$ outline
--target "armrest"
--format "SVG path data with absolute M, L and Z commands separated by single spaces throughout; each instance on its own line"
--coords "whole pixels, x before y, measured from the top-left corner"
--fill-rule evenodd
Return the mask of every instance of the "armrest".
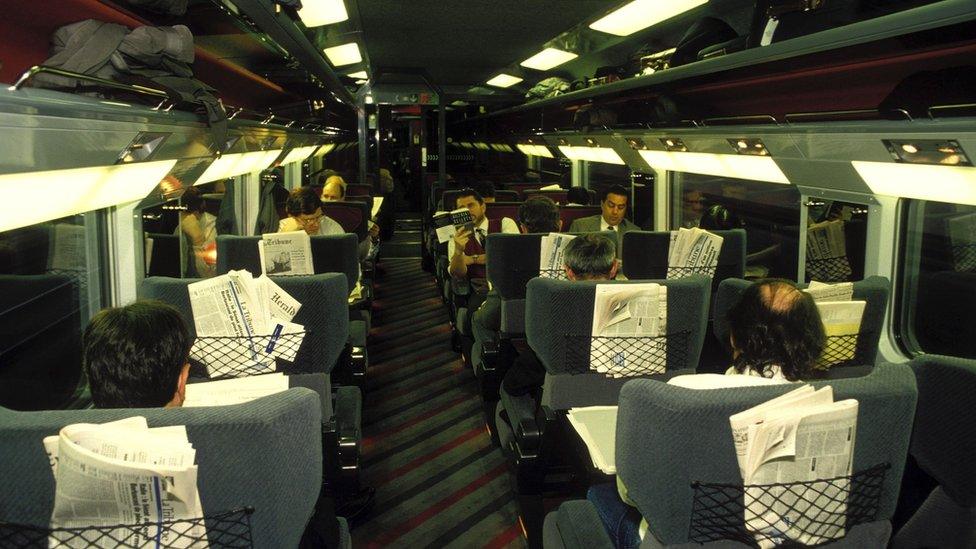
M 338 387 L 335 393 L 334 404 L 336 423 L 336 428 L 340 438 L 340 443 L 347 441 L 359 443 L 361 436 L 362 402 L 360 391 L 355 387 Z
M 331 373 L 337 385 L 350 386 L 356 387 L 364 392 L 366 383 L 366 374 L 368 366 L 368 354 L 365 346 L 357 346 L 348 341 L 338 359 L 338 363 Z
M 502 404 L 508 415 L 519 451 L 522 456 L 536 455 L 540 447 L 543 429 L 541 423 L 537 420 L 536 405 L 535 399 L 530 395 L 513 396 L 501 389 L 500 398 Z
M 501 384 L 505 375 L 512 363 L 512 353 L 508 352 L 511 348 L 510 343 L 497 339 L 497 334 L 494 339 L 482 342 L 481 361 L 475 365 L 475 370 L 479 383 L 483 400 L 493 402 L 499 400 L 499 393 Z
M 614 546 L 595 508 L 588 500 L 573 500 L 564 502 L 557 509 L 546 516 L 543 531 L 543 544 L 546 549 L 612 549 Z

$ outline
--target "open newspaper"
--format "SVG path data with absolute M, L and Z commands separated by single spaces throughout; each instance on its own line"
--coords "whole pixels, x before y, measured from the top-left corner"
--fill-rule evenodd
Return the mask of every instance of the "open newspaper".
M 85 226 L 66 223 L 56 223 L 51 226 L 49 244 L 48 270 L 59 271 L 77 271 L 81 272 L 87 270 L 86 231 Z
M 576 236 L 567 234 L 555 233 L 549 233 L 541 238 L 540 243 L 540 253 L 539 276 L 545 278 L 566 279 L 565 270 L 565 262 L 564 258 L 566 245 Z
M 242 270 L 189 284 L 188 289 L 197 337 L 190 352 L 191 357 L 207 365 L 213 375 L 212 365 L 228 366 L 228 362 L 236 362 L 234 370 L 242 374 L 247 371 L 264 370 L 275 371 L 275 358 L 293 362 L 304 335 L 304 326 L 291 322 L 302 305 L 268 277 L 264 275 L 256 279 L 247 271 Z M 289 345 L 280 344 L 280 338 L 287 335 L 294 343 Z M 219 343 L 209 338 L 220 338 Z
M 866 300 L 853 301 L 853 282 L 830 284 L 814 281 L 804 291 L 812 296 L 817 305 L 827 338 L 827 343 L 817 367 L 826 369 L 836 364 L 854 359 L 856 352 L 856 337 L 860 332 L 863 314 L 866 307 Z
M 844 535 L 846 509 L 850 488 L 849 478 L 827 482 L 815 482 L 805 489 L 767 485 L 817 481 L 851 476 L 858 408 L 857 400 L 833 401 L 832 387 L 828 386 L 816 390 L 811 386 L 805 386 L 732 416 L 730 422 L 740 471 L 745 487 L 745 525 L 756 537 L 760 547 L 772 547 L 788 542 L 796 542 L 805 545 L 817 545 Z
M 436 212 L 432 219 L 435 230 L 439 243 L 443 244 L 447 242 L 459 231 L 463 229 L 473 232 L 474 227 L 473 219 L 470 212 L 467 208 L 461 208 L 448 212 Z
M 951 247 L 955 271 L 963 272 L 976 270 L 976 213 L 970 213 L 951 217 L 946 219 L 946 230 Z
M 378 214 L 381 207 L 384 201 L 384 196 L 375 196 L 372 200 L 372 205 L 370 215 L 370 219 L 375 219 Z
M 633 284 L 598 284 L 595 289 L 590 352 L 590 369 L 615 377 L 624 377 L 638 373 L 645 375 L 665 372 L 667 351 L 666 338 L 658 336 L 666 336 L 667 312 L 667 287 L 654 283 Z
M 567 416 L 569 421 L 585 444 L 595 467 L 606 474 L 612 475 L 616 474 L 615 459 L 615 435 L 618 406 L 590 406 L 592 407 L 573 408 L 568 411 Z
M 844 221 L 840 219 L 811 224 L 807 230 L 807 269 L 809 278 L 827 282 L 847 280 L 852 276 L 852 270 L 846 254 L 846 241 L 844 229 Z
M 699 228 L 682 228 L 676 231 L 672 231 L 669 246 L 667 279 L 679 278 L 693 274 L 704 274 L 710 277 L 714 277 L 723 241 L 723 237 Z
M 561 186 L 557 183 L 547 185 L 539 188 L 538 190 L 543 191 L 558 191 L 563 190 Z
M 289 388 L 288 378 L 282 372 L 263 375 L 187 384 L 183 407 L 220 406 L 249 402 L 255 399 L 285 391 Z
M 75 424 L 64 427 L 57 435 L 45 437 L 43 441 L 56 481 L 55 503 L 51 518 L 51 529 L 146 524 L 143 528 L 118 529 L 94 542 L 54 531 L 49 544 L 65 547 L 115 547 L 118 539 L 126 539 L 129 547 L 170 547 L 207 546 L 206 531 L 202 521 L 182 522 L 160 527 L 159 522 L 183 519 L 199 519 L 203 513 L 197 486 L 197 470 L 194 447 L 188 442 L 185 426 L 149 428 L 144 417 L 134 417 L 104 424 Z
M 309 275 L 314 274 L 310 236 L 303 230 L 290 232 L 266 233 L 258 243 L 260 259 L 263 274 L 286 275 Z

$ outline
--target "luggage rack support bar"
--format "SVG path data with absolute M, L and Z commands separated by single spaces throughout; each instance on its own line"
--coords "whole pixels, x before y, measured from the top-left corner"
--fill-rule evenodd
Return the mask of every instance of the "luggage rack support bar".
M 140 94 L 163 98 L 165 100 L 169 100 L 169 94 L 162 90 L 139 85 L 127 84 L 113 81 L 94 76 L 78 73 L 41 65 L 36 65 L 24 72 L 13 85 L 7 89 L 11 91 L 17 91 L 35 76 L 42 73 L 51 74 L 68 78 L 86 81 L 100 85 L 132 92 Z

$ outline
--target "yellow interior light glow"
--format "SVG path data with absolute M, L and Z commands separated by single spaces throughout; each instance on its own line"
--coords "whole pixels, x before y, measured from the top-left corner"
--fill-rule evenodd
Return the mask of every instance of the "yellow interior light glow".
M 303 161 L 309 157 L 319 146 L 313 145 L 314 146 L 299 147 L 291 150 L 280 163 L 282 165 L 290 164 L 299 161 Z
M 549 47 L 520 63 L 520 65 L 529 68 L 542 71 L 548 70 L 567 62 L 578 57 L 578 55 L 574 53 L 554 48 Z
M 507 88 L 524 80 L 521 78 L 503 73 L 501 73 L 486 82 L 487 84 L 496 87 Z
M 363 59 L 357 42 L 349 43 L 324 49 L 324 52 L 332 65 L 338 67 L 358 63 Z
M 566 157 L 571 159 L 622 165 L 626 164 L 614 150 L 609 148 L 592 147 L 570 146 L 562 145 L 558 147 Z
M 708 0 L 634 0 L 629 3 L 589 25 L 591 29 L 619 36 L 627 36 L 645 28 L 666 20 L 706 3 Z
M 302 3 L 302 7 L 297 13 L 307 27 L 313 27 L 336 23 L 348 20 L 349 16 L 342 0 L 308 0 Z
M 314 156 L 319 157 L 323 156 L 335 149 L 336 145 L 332 143 L 322 145 L 315 153 Z
M 864 181 L 874 193 L 884 195 L 924 200 L 976 205 L 976 167 L 964 166 L 917 164 L 861 161 L 852 161 L 852 165 Z
M 682 152 L 674 152 L 650 150 L 637 151 L 645 161 L 654 168 L 662 170 L 709 175 L 784 184 L 791 183 L 772 158 L 767 156 Z
M 367 72 L 363 70 L 364 71 L 359 71 L 351 73 L 350 73 L 346 76 L 353 78 L 357 80 L 367 80 L 368 76 Z
M 195 185 L 221 180 L 248 173 L 258 172 L 267 168 L 280 154 L 281 149 L 266 151 L 258 151 L 246 153 L 225 154 L 213 162 L 194 184 Z

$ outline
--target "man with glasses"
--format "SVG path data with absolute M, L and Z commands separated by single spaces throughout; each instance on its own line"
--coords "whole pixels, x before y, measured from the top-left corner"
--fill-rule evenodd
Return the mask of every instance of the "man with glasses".
M 613 185 L 605 190 L 601 204 L 601 214 L 577 219 L 572 223 L 569 232 L 593 232 L 612 231 L 617 233 L 618 245 L 622 240 L 622 234 L 630 231 L 639 230 L 638 226 L 625 218 L 630 194 L 625 188 L 619 185 Z
M 334 220 L 322 214 L 320 199 L 310 187 L 300 187 L 291 192 L 286 203 L 286 210 L 289 217 L 280 221 L 278 232 L 284 232 L 304 230 L 311 236 L 320 235 L 340 235 L 345 233 L 341 225 Z

